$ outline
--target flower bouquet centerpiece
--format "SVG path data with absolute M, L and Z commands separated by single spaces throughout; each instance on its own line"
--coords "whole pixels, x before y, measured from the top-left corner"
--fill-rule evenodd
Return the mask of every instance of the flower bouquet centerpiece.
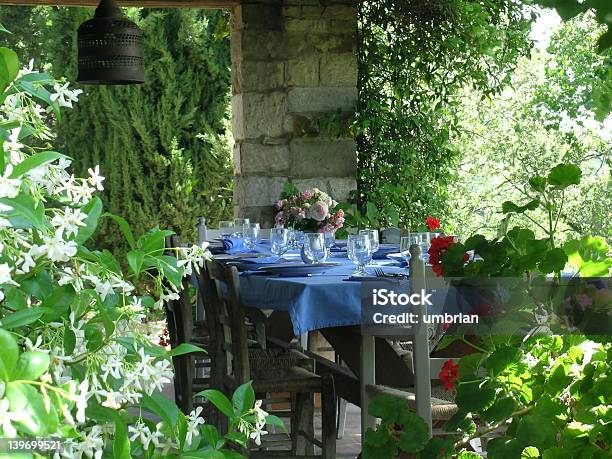
M 339 203 L 334 200 L 326 193 L 316 188 L 300 191 L 288 182 L 285 187 L 285 191 L 277 202 L 274 203 L 274 208 L 277 213 L 275 219 L 276 224 L 282 224 L 288 227 L 293 227 L 299 230 L 317 232 L 333 232 L 343 227 L 345 219 L 344 211 L 341 209 L 335 210 Z

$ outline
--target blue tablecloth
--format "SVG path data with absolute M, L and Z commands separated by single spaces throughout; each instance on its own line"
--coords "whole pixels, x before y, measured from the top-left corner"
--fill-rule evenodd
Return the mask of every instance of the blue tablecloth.
M 287 277 L 256 275 L 246 272 L 241 277 L 241 290 L 243 306 L 266 310 L 285 310 L 289 313 L 296 336 L 314 330 L 331 327 L 361 325 L 361 282 L 348 280 L 355 269 L 355 265 L 345 257 L 331 257 L 326 261 L 340 264 L 321 274 L 314 274 L 309 277 Z M 406 268 L 400 267 L 398 261 L 388 260 L 376 260 L 375 265 L 382 268 L 387 273 L 406 273 Z M 300 261 L 300 254 L 296 251 L 283 255 L 283 258 L 292 261 Z M 367 271 L 373 274 L 374 265 L 368 267 Z

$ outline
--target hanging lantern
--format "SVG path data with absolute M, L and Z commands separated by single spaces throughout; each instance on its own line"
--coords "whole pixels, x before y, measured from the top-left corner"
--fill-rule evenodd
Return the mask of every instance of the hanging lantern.
M 144 67 L 143 34 L 136 24 L 126 18 L 114 0 L 101 0 L 96 10 L 93 18 L 81 24 L 77 32 L 78 52 L 78 72 L 77 81 L 81 83 L 90 84 L 113 85 L 118 84 L 138 84 L 144 82 Z

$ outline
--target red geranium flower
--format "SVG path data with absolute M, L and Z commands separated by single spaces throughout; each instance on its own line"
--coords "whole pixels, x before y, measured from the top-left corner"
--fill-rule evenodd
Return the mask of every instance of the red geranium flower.
M 442 267 L 442 260 L 444 252 L 451 246 L 456 243 L 454 236 L 443 237 L 442 235 L 432 238 L 430 247 L 428 251 L 429 257 L 429 262 L 432 266 L 432 269 L 438 277 L 442 277 L 444 275 Z M 464 261 L 468 261 L 469 257 L 466 252 L 464 255 Z
M 426 219 L 426 223 L 430 231 L 434 231 L 436 229 L 440 228 L 441 224 L 440 225 L 440 220 L 432 216 L 428 216 Z
M 451 359 L 448 359 L 444 364 L 439 374 L 439 379 L 443 382 L 444 386 L 448 391 L 454 389 L 454 384 L 458 377 L 458 370 L 459 366 Z

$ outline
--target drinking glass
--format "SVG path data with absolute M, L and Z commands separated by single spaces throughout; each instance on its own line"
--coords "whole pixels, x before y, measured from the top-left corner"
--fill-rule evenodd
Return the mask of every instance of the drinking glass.
M 289 233 L 288 229 L 284 228 L 273 228 L 270 233 L 270 237 L 271 249 L 272 253 L 280 257 L 288 250 L 289 237 Z
M 380 245 L 379 242 L 379 234 L 378 230 L 369 229 L 359 230 L 359 234 L 363 234 L 368 236 L 370 238 L 371 242 L 371 249 L 372 253 L 374 253 L 378 250 Z
M 429 256 L 428 251 L 431 245 L 431 239 L 436 236 L 436 233 L 426 232 L 421 233 L 417 233 L 419 240 L 418 244 L 421 250 L 421 258 L 425 263 L 429 263 Z
M 325 245 L 329 251 L 335 244 L 335 230 L 333 231 L 327 231 L 323 233 L 324 237 Z
M 299 230 L 294 230 L 293 233 L 294 244 L 295 248 L 299 248 L 304 244 L 304 240 L 305 236 L 304 232 Z
M 221 238 L 226 238 L 231 237 L 234 231 L 234 222 L 232 221 L 221 221 L 219 225 L 219 229 Z
M 247 218 L 235 218 L 233 223 L 234 229 L 234 235 L 238 237 L 242 237 L 244 233 L 244 226 L 250 224 L 250 220 Z
M 410 234 L 400 238 L 400 253 L 402 257 L 407 263 L 407 269 L 409 269 L 408 265 L 411 257 L 410 249 L 412 245 L 419 245 L 420 241 L 420 237 L 416 234 Z
M 243 231 L 244 237 L 244 242 L 245 246 L 251 250 L 253 250 L 260 241 L 261 237 L 260 236 L 260 223 L 250 223 L 244 225 Z
M 367 235 L 359 234 L 357 235 L 349 235 L 347 242 L 347 250 L 349 258 L 357 265 L 356 271 L 351 275 L 356 276 L 366 276 L 365 267 L 368 261 L 371 257 L 371 246 L 370 239 Z
M 314 261 L 314 263 L 319 263 L 326 260 L 327 252 L 323 233 L 308 233 L 304 235 L 304 251 L 308 258 Z

